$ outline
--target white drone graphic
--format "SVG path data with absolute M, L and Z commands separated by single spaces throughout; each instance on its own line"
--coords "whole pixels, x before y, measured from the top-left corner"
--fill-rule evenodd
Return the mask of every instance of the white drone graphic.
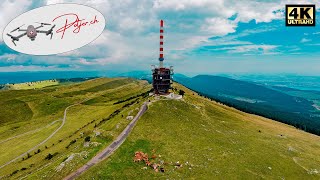
M 50 25 L 52 24 L 44 23 L 38 23 L 41 25 L 37 27 L 32 26 L 34 25 L 30 25 L 26 28 L 28 29 L 20 29 L 24 24 L 17 28 L 11 31 L 10 33 L 14 32 L 18 30 L 18 32 L 23 31 L 24 33 L 18 36 L 13 36 L 8 33 L 6 34 L 10 37 L 11 37 L 13 43 L 16 47 L 16 45 L 15 41 L 19 41 L 19 37 L 20 38 L 24 36 L 27 35 L 27 37 L 29 37 L 31 41 L 34 41 L 37 35 L 37 33 L 43 33 L 47 35 L 51 35 L 50 39 L 52 39 L 53 33 L 53 29 L 55 26 L 54 24 L 50 29 L 46 31 L 42 30 L 37 30 L 40 28 L 44 27 L 44 25 Z

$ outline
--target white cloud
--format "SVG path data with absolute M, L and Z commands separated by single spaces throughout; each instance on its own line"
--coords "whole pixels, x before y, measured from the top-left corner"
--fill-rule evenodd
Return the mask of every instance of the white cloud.
M 230 35 L 225 38 L 225 35 L 236 32 L 239 23 L 253 20 L 257 23 L 266 22 L 283 18 L 283 11 L 286 3 L 304 3 L 308 1 L 296 0 L 287 0 L 278 2 L 263 0 L 256 1 L 248 0 L 241 1 L 237 0 L 224 1 L 222 0 L 152 0 L 120 0 L 116 1 L 112 0 L 47 0 L 45 4 L 64 3 L 78 3 L 91 6 L 102 12 L 106 18 L 106 29 L 100 37 L 90 44 L 82 48 L 55 56 L 44 60 L 40 58 L 34 58 L 32 61 L 36 63 L 45 63 L 50 65 L 59 64 L 74 64 L 75 67 L 82 66 L 99 65 L 103 66 L 111 63 L 138 64 L 151 64 L 157 61 L 159 41 L 158 27 L 160 18 L 165 19 L 165 55 L 166 59 L 175 59 L 184 57 L 183 52 L 186 52 L 202 45 L 216 46 L 231 45 L 237 45 L 229 50 L 230 53 L 243 53 L 260 52 L 266 54 L 275 53 L 276 45 L 255 45 L 250 42 L 237 40 L 237 38 L 251 34 L 274 30 L 276 27 L 268 27 L 261 29 L 248 30 L 241 33 Z M 25 10 L 31 5 L 31 0 L 5 0 L 0 6 L 0 31 L 3 26 L 3 20 L 11 19 L 13 15 Z M 315 3 L 320 8 L 319 1 L 313 0 L 308 3 Z M 28 61 L 18 57 L 17 63 Z M 207 38 L 220 36 L 220 38 L 212 40 Z M 171 54 L 172 51 L 179 51 L 179 54 Z
M 212 36 L 220 36 L 227 35 L 227 34 L 235 32 L 235 27 L 236 29 L 237 25 L 235 22 L 225 19 L 221 18 L 214 17 L 216 18 L 207 18 L 204 25 L 201 28 L 201 30 L 206 32 Z
M 269 54 L 267 55 L 278 53 L 276 52 L 271 52 L 277 48 L 277 46 L 273 45 L 243 45 L 241 46 L 229 47 L 225 48 L 226 51 L 227 49 L 229 53 L 245 53 L 249 52 L 254 53 Z
M 267 22 L 279 18 L 277 14 L 273 12 L 277 3 L 272 3 L 262 2 L 258 4 L 251 1 L 233 1 L 229 2 L 221 0 L 159 0 L 149 1 L 145 0 L 137 1 L 131 0 L 109 1 L 95 0 L 89 1 L 79 0 L 81 1 L 65 0 L 63 2 L 74 2 L 81 3 L 95 7 L 105 15 L 107 22 L 107 29 L 100 38 L 90 45 L 92 52 L 97 53 L 94 49 L 95 46 L 104 46 L 106 50 L 102 53 L 106 56 L 101 62 L 110 61 L 115 61 L 123 59 L 140 58 L 150 52 L 148 56 L 153 55 L 157 56 L 158 30 L 159 19 L 163 16 L 167 16 L 165 24 L 165 50 L 188 50 L 208 42 L 208 37 L 221 36 L 235 32 L 239 21 L 248 21 L 254 19 L 258 22 Z M 70 52 L 77 56 L 91 53 L 87 47 L 85 51 L 80 51 Z M 237 15 L 236 20 L 227 19 L 234 15 Z M 48 0 L 48 3 L 57 3 L 53 0 Z
M 238 40 L 239 38 L 247 36 L 254 34 L 257 34 L 265 32 L 270 31 L 276 30 L 278 28 L 269 25 L 267 26 L 262 26 L 261 28 L 257 29 L 249 29 L 242 31 L 242 32 L 226 36 L 224 36 L 217 38 L 211 39 L 207 41 L 205 42 L 207 43 L 202 43 L 203 46 L 229 46 L 248 45 L 253 45 L 253 43 L 248 41 Z M 209 50 L 218 50 L 217 48 L 213 48 Z
M 85 65 L 89 65 L 93 63 L 91 62 L 90 62 L 83 58 L 81 58 L 80 60 L 79 58 L 79 63 Z
M 265 22 L 271 22 L 272 20 L 279 19 L 283 18 L 283 11 L 280 11 L 285 7 L 278 2 L 264 2 L 250 1 L 246 1 L 246 3 L 243 3 L 243 1 L 239 1 L 235 2 L 231 2 L 236 4 L 232 5 L 230 2 L 230 6 L 237 12 L 237 16 L 236 21 L 239 22 L 248 22 L 252 20 L 256 20 L 256 23 Z
M 100 59 L 100 62 L 113 61 L 121 61 L 134 59 L 138 61 L 146 57 L 145 61 L 151 58 L 156 59 L 158 51 L 158 21 L 163 15 L 167 16 L 165 24 L 165 56 L 170 58 L 169 51 L 180 50 L 178 51 L 188 50 L 199 46 L 209 42 L 207 38 L 215 36 L 223 36 L 227 34 L 235 32 L 237 27 L 238 22 L 247 20 L 257 18 L 257 22 L 268 22 L 274 19 L 279 19 L 278 14 L 273 12 L 268 7 L 268 3 L 260 4 L 261 8 L 268 9 L 263 11 L 257 10 L 259 12 L 272 13 L 268 17 L 264 18 L 259 13 L 255 13 L 256 17 L 246 16 L 248 9 L 255 10 L 255 4 L 250 1 L 239 3 L 227 3 L 221 0 L 175 0 L 169 1 L 157 0 L 152 3 L 147 3 L 144 1 L 139 3 L 128 0 L 118 2 L 123 6 L 118 6 L 113 3 L 108 1 L 108 5 L 111 9 L 104 13 L 111 18 L 109 21 L 118 22 L 115 24 L 110 24 L 109 34 L 113 32 L 117 38 L 100 38 L 96 41 L 105 41 L 106 49 L 113 49 L 105 59 Z M 225 45 L 233 43 L 240 44 L 252 44 L 249 42 L 242 42 L 233 40 L 233 42 L 224 41 Z M 234 21 L 227 18 L 237 14 L 238 19 Z M 249 4 L 250 8 L 240 9 L 237 7 Z M 204 18 L 186 16 L 184 15 L 196 15 Z M 110 15 L 114 13 L 119 16 Z M 148 32 L 151 28 L 153 32 Z M 248 34 L 257 32 L 248 32 Z M 113 47 L 109 46 L 110 43 Z
M 107 34 L 113 33 L 114 37 L 109 37 L 99 38 L 97 41 L 104 39 L 107 52 L 111 51 L 104 60 L 99 60 L 103 62 L 108 61 L 125 59 L 127 60 L 132 58 L 139 59 L 153 55 L 157 57 L 158 31 L 159 20 L 162 16 L 166 17 L 165 28 L 165 54 L 169 50 L 188 50 L 208 42 L 208 37 L 219 36 L 223 36 L 227 34 L 235 32 L 239 22 L 248 21 L 254 19 L 258 22 L 269 22 L 274 19 L 279 19 L 279 12 L 274 13 L 274 11 L 285 7 L 277 5 L 279 3 L 271 3 L 263 2 L 259 4 L 260 9 L 257 9 L 257 4 L 250 1 L 236 1 L 228 2 L 221 0 L 170 0 L 172 1 L 156 0 L 154 2 L 146 1 L 139 1 L 126 0 L 122 1 L 105 1 L 97 8 L 104 13 L 107 19 Z M 236 14 L 237 14 L 236 20 L 227 19 Z M 251 42 L 238 42 L 236 43 L 249 44 Z M 107 7 L 102 10 L 101 7 Z M 198 17 L 193 17 L 194 14 Z
M 311 40 L 312 39 L 302 38 L 300 42 L 303 43 L 310 42 Z
M 62 3 L 65 1 L 63 0 L 47 0 L 47 3 L 45 4 L 49 5 L 53 4 Z
M 226 18 L 231 16 L 235 13 L 233 9 L 229 8 L 226 7 L 225 2 L 224 0 L 155 0 L 153 4 L 153 8 L 156 10 L 163 12 L 164 11 L 172 11 L 172 10 L 181 12 L 182 11 L 187 12 L 193 14 L 195 13 L 201 15 L 211 15 L 215 16 L 224 17 Z
M 2 2 L 0 2 L 0 34 L 1 32 L 0 38 L 0 42 L 3 41 L 2 36 L 3 31 L 6 25 L 14 18 L 27 10 L 28 8 L 32 3 L 32 1 L 30 0 L 2 0 Z

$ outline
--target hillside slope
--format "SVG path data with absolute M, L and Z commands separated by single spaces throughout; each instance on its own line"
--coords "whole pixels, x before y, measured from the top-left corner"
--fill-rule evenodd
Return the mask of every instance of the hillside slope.
M 288 125 L 254 115 L 248 114 L 201 97 L 195 93 L 175 83 L 175 88 L 187 91 L 183 101 L 169 100 L 159 100 L 151 104 L 123 145 L 107 160 L 91 168 L 78 179 L 148 179 L 152 178 L 171 179 L 208 179 L 212 178 L 227 179 L 258 179 L 262 178 L 273 179 L 320 179 L 320 137 L 305 132 Z M 152 161 L 161 164 L 165 171 L 164 173 L 156 172 L 149 167 L 145 169 L 146 165 L 142 162 L 133 162 L 133 158 L 136 151 L 141 151 L 155 156 Z M 174 164 L 178 162 L 183 165 L 178 169 Z
M 98 78 L 79 83 L 70 82 L 43 88 L 23 90 L 6 90 L 0 91 L 0 179 L 18 179 L 22 178 L 35 179 L 60 179 L 72 172 L 74 167 L 82 166 L 85 163 L 100 150 L 111 143 L 117 136 L 129 123 L 126 116 L 137 114 L 137 110 L 145 100 L 151 87 L 146 81 L 141 81 L 130 78 Z M 68 164 L 63 164 L 68 160 Z

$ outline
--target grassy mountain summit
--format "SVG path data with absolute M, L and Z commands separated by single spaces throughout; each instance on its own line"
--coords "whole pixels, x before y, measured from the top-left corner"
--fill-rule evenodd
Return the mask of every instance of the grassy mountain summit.
M 157 99 L 147 95 L 152 86 L 145 81 L 128 78 L 99 78 L 81 82 L 71 83 L 36 89 L 0 91 L 0 159 L 0 166 L 32 148 L 37 148 L 14 162 L 0 169 L 0 179 L 61 179 L 77 169 L 87 162 L 99 152 L 112 143 L 122 131 L 130 122 L 130 116 L 135 116 L 143 102 L 151 100 L 151 104 L 145 114 L 141 117 L 126 141 L 106 160 L 86 171 L 79 179 L 139 179 L 162 178 L 174 179 L 247 178 L 282 178 L 319 179 L 320 173 L 320 137 L 305 132 L 288 125 L 255 115 L 248 114 L 200 96 L 196 93 L 179 84 L 174 84 L 175 92 L 182 90 L 186 92 L 182 100 Z M 156 172 L 142 162 L 132 162 L 136 151 L 148 152 L 151 162 L 162 164 L 164 172 Z M 62 127 L 55 135 L 43 144 L 37 146 L 61 126 Z M 65 111 L 66 117 L 64 125 L 62 119 Z
M 319 179 L 320 173 L 320 137 L 305 132 L 288 125 L 255 115 L 248 114 L 204 98 L 176 83 L 175 88 L 184 90 L 186 93 L 183 100 L 179 101 L 173 100 L 160 100 L 152 103 L 147 111 L 138 122 L 135 128 L 126 141 L 109 159 L 90 169 L 79 179 L 147 179 L 151 178 L 182 179 L 188 178 L 203 179 L 217 178 L 226 179 L 234 178 L 251 179 L 265 178 L 286 179 L 301 179 L 305 178 L 314 179 Z M 163 163 L 165 173 L 155 172 L 142 163 L 132 162 L 135 151 L 140 151 L 156 155 L 155 162 Z M 178 168 L 174 165 L 178 162 L 183 165 Z

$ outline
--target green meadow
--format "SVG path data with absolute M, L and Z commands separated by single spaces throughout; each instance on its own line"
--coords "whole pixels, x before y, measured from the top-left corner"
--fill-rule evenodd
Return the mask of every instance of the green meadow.
M 310 134 L 287 125 L 258 116 L 245 113 L 199 96 L 195 93 L 179 85 L 175 84 L 176 89 L 183 89 L 186 93 L 184 100 L 159 100 L 151 104 L 148 110 L 138 122 L 132 133 L 124 143 L 110 158 L 88 170 L 79 179 L 202 179 L 320 179 L 320 137 Z M 150 156 L 155 154 L 155 159 L 151 158 L 152 162 L 161 164 L 165 172 L 155 172 L 151 167 L 147 167 L 143 162 L 133 162 L 135 151 L 142 151 Z M 176 168 L 177 162 L 183 166 Z
M 175 94 L 182 90 L 186 92 L 182 100 L 171 100 L 164 98 L 155 98 L 147 95 L 152 86 L 145 81 L 126 78 L 99 78 L 77 83 L 60 84 L 36 89 L 16 90 L 4 90 L 0 92 L 0 167 L 15 158 L 33 148 L 32 152 L 1 168 L 0 173 L 0 179 L 61 179 L 79 168 L 112 142 L 130 122 L 127 117 L 136 115 L 143 102 L 150 101 L 148 109 L 140 119 L 127 139 L 108 159 L 92 167 L 77 179 L 255 179 L 320 179 L 320 137 L 305 132 L 284 124 L 258 116 L 242 112 L 235 109 L 202 97 L 196 93 L 178 84 L 174 84 Z M 160 164 L 165 172 L 156 172 L 142 162 L 133 162 L 135 151 L 141 151 L 149 155 L 151 162 Z M 40 146 L 37 145 L 52 135 L 58 129 L 55 134 Z M 67 115 L 63 125 L 64 111 L 68 106 Z
M 79 83 L 74 83 L 62 84 L 35 89 L 17 90 L 4 90 L 0 91 L 0 157 L 0 166 L 1 166 L 31 149 L 34 148 L 31 152 L 0 169 L 0 178 L 7 179 L 25 178 L 30 179 L 45 179 L 49 177 L 55 179 L 60 179 L 74 170 L 73 168 L 80 166 L 91 158 L 100 150 L 111 142 L 126 126 L 131 121 L 125 120 L 129 113 L 134 114 L 146 97 L 140 94 L 149 91 L 152 87 L 145 81 L 139 81 L 134 79 L 124 78 L 99 78 Z M 61 128 L 50 138 L 40 146 L 37 145 L 45 140 L 62 125 L 63 121 L 64 111 L 69 105 L 65 122 Z M 76 156 L 65 167 L 60 170 L 55 169 L 70 156 Z M 90 137 L 89 147 L 85 147 L 85 137 Z M 121 112 L 109 119 L 107 118 L 116 110 Z M 127 101 L 120 103 L 115 103 L 121 100 L 125 100 L 131 97 L 135 97 Z M 126 103 L 131 105 L 123 107 Z M 45 159 L 52 154 L 53 157 Z

